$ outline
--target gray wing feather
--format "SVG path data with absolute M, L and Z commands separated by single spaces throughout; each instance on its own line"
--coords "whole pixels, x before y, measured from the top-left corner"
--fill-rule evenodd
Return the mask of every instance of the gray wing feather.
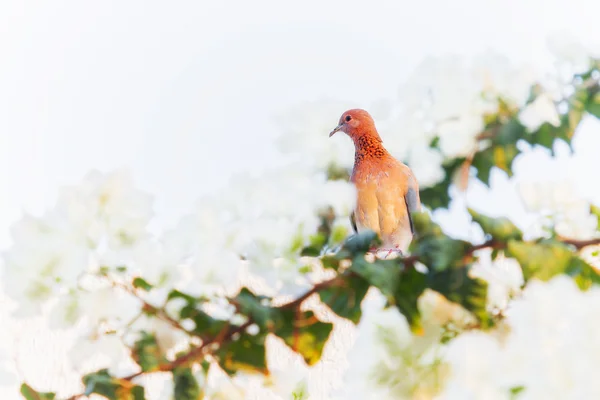
M 350 215 L 350 219 L 351 225 L 355 233 L 358 233 L 356 221 L 355 217 L 355 213 L 353 210 L 352 213 Z
M 414 226 L 411 214 L 413 212 L 420 211 L 420 200 L 419 196 L 418 191 L 413 188 L 409 188 L 404 198 L 405 202 L 407 208 L 411 231 L 414 235 Z

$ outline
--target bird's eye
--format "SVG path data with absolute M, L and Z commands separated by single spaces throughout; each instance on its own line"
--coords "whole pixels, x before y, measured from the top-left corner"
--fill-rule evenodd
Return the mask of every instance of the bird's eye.
M 348 122 L 353 118 L 349 115 L 347 117 L 346 115 L 345 121 Z

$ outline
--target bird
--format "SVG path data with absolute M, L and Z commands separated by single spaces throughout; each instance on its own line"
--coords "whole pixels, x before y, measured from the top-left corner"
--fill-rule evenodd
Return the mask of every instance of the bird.
M 355 156 L 350 181 L 356 188 L 356 205 L 350 216 L 351 224 L 356 234 L 370 229 L 380 236 L 383 245 L 376 251 L 387 251 L 386 258 L 394 251 L 401 256 L 406 253 L 415 233 L 411 213 L 421 212 L 421 206 L 418 183 L 412 171 L 409 167 L 392 156 L 386 149 L 376 128 L 374 120 L 368 112 L 362 109 L 351 109 L 342 114 L 337 125 L 329 134 L 330 139 L 337 131 L 343 132 L 354 142 Z

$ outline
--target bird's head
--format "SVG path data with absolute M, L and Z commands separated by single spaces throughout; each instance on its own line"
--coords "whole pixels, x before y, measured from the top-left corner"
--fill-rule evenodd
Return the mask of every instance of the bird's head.
M 338 125 L 330 132 L 329 137 L 333 136 L 336 132 L 341 131 L 345 133 L 353 139 L 365 133 L 371 133 L 377 134 L 374 121 L 370 114 L 366 111 L 362 109 L 352 109 L 343 113 L 339 120 Z

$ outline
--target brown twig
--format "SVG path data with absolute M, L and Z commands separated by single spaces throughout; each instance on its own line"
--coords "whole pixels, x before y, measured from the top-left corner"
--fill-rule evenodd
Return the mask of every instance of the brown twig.
M 179 330 L 181 330 L 192 336 L 199 336 L 193 332 L 187 330 L 176 320 L 169 316 L 165 309 L 155 306 L 151 304 L 145 300 L 132 288 L 124 284 L 110 280 L 114 287 L 117 287 L 125 291 L 135 297 L 142 302 L 143 307 L 142 308 L 143 310 L 154 314 L 161 319 L 167 322 L 174 327 Z
M 560 241 L 566 244 L 574 246 L 577 250 L 580 250 L 587 246 L 598 245 L 600 244 L 600 238 L 597 238 L 585 240 L 579 240 L 564 238 L 560 238 Z

